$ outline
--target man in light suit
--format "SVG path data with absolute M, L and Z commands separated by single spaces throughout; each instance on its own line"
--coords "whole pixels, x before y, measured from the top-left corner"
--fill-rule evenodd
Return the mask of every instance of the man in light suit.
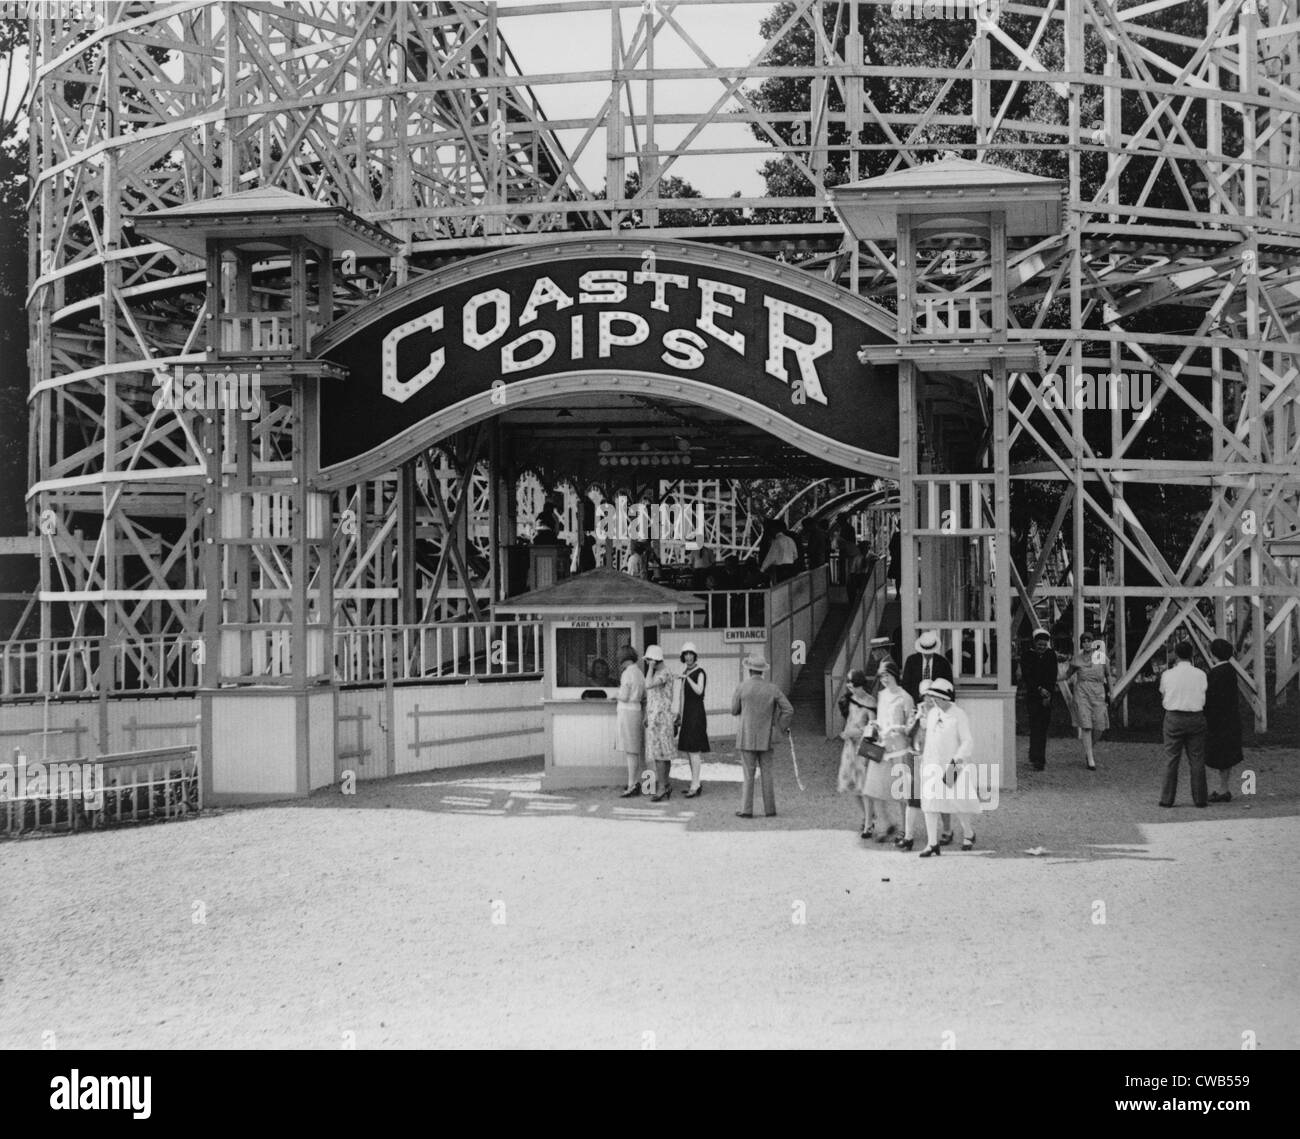
M 772 750 L 774 732 L 787 732 L 793 717 L 793 707 L 780 688 L 766 679 L 767 663 L 761 656 L 749 656 L 744 661 L 746 676 L 733 695 L 731 713 L 739 718 L 736 746 L 741 755 L 743 770 L 743 789 L 741 810 L 736 813 L 738 817 L 753 818 L 755 768 L 760 766 L 765 814 L 769 817 L 776 815 Z

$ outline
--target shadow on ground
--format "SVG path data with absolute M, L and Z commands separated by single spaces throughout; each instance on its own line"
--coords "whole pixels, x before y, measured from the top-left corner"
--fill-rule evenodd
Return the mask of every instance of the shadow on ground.
M 305 810 L 378 811 L 394 810 L 531 819 L 562 817 L 676 826 L 688 831 L 755 833 L 777 830 L 817 830 L 840 834 L 842 842 L 861 847 L 864 857 L 888 859 L 908 856 L 891 845 L 860 840 L 860 811 L 856 797 L 835 793 L 839 751 L 833 742 L 798 743 L 804 791 L 796 786 L 788 748 L 777 751 L 777 817 L 762 817 L 760 797 L 754 819 L 739 819 L 741 768 L 735 753 L 714 752 L 703 765 L 703 795 L 685 799 L 690 769 L 684 761 L 674 765 L 672 798 L 656 804 L 643 797 L 621 799 L 617 787 L 542 793 L 540 761 L 501 763 L 399 776 L 357 784 L 354 794 L 342 794 L 336 785 L 291 806 Z M 1149 827 L 1171 824 L 1223 824 L 1248 818 L 1287 817 L 1300 813 L 1300 780 L 1293 748 L 1248 748 L 1245 763 L 1234 772 L 1233 787 L 1240 789 L 1244 772 L 1253 772 L 1257 793 L 1243 796 L 1238 789 L 1230 803 L 1193 808 L 1185 776 L 1174 809 L 1160 809 L 1156 802 L 1165 760 L 1156 742 L 1103 742 L 1097 746 L 1098 772 L 1087 772 L 1072 741 L 1054 741 L 1045 772 L 1027 771 L 1024 739 L 1019 739 L 1019 786 L 976 820 L 976 850 L 963 854 L 955 844 L 944 849 L 944 856 L 1035 859 L 1054 864 L 1113 859 L 1157 861 L 1147 848 Z M 922 827 L 912 857 L 925 845 Z

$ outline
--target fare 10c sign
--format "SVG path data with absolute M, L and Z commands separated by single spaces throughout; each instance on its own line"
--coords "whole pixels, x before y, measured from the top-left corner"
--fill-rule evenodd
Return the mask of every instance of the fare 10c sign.
M 374 320 L 325 348 L 325 357 L 347 367 L 350 379 L 322 387 L 321 463 L 325 467 L 363 455 L 395 435 L 470 400 L 490 400 L 500 412 L 510 407 L 510 385 L 538 378 L 581 373 L 598 392 L 607 377 L 629 373 L 725 390 L 818 436 L 896 456 L 896 389 L 893 377 L 875 376 L 855 355 L 862 343 L 884 339 L 853 308 L 801 290 L 796 278 L 710 263 L 707 250 L 688 257 L 604 252 L 546 260 L 542 255 L 452 279 L 440 288 L 423 281 L 407 287 L 409 303 L 395 293 Z M 665 394 L 653 386 L 645 395 Z

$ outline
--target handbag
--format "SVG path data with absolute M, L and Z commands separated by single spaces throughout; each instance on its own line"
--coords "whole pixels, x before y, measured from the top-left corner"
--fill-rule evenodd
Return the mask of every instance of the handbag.
M 870 762 L 883 762 L 885 754 L 884 746 L 876 741 L 864 736 L 858 748 L 858 754 Z

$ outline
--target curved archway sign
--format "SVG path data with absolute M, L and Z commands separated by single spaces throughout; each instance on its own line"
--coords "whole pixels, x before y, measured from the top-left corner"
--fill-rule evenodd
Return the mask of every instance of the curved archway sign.
M 893 342 L 893 315 L 832 284 L 767 259 L 688 242 L 582 238 L 472 258 L 395 291 L 334 323 L 313 344 L 313 353 L 347 367 L 349 379 L 321 386 L 319 485 L 334 485 L 397 465 L 440 437 L 513 407 L 569 394 L 579 404 L 583 391 L 625 391 L 710 407 L 747 421 L 828 462 L 867 474 L 896 476 L 898 447 L 896 369 L 864 366 L 856 357 L 861 344 Z

